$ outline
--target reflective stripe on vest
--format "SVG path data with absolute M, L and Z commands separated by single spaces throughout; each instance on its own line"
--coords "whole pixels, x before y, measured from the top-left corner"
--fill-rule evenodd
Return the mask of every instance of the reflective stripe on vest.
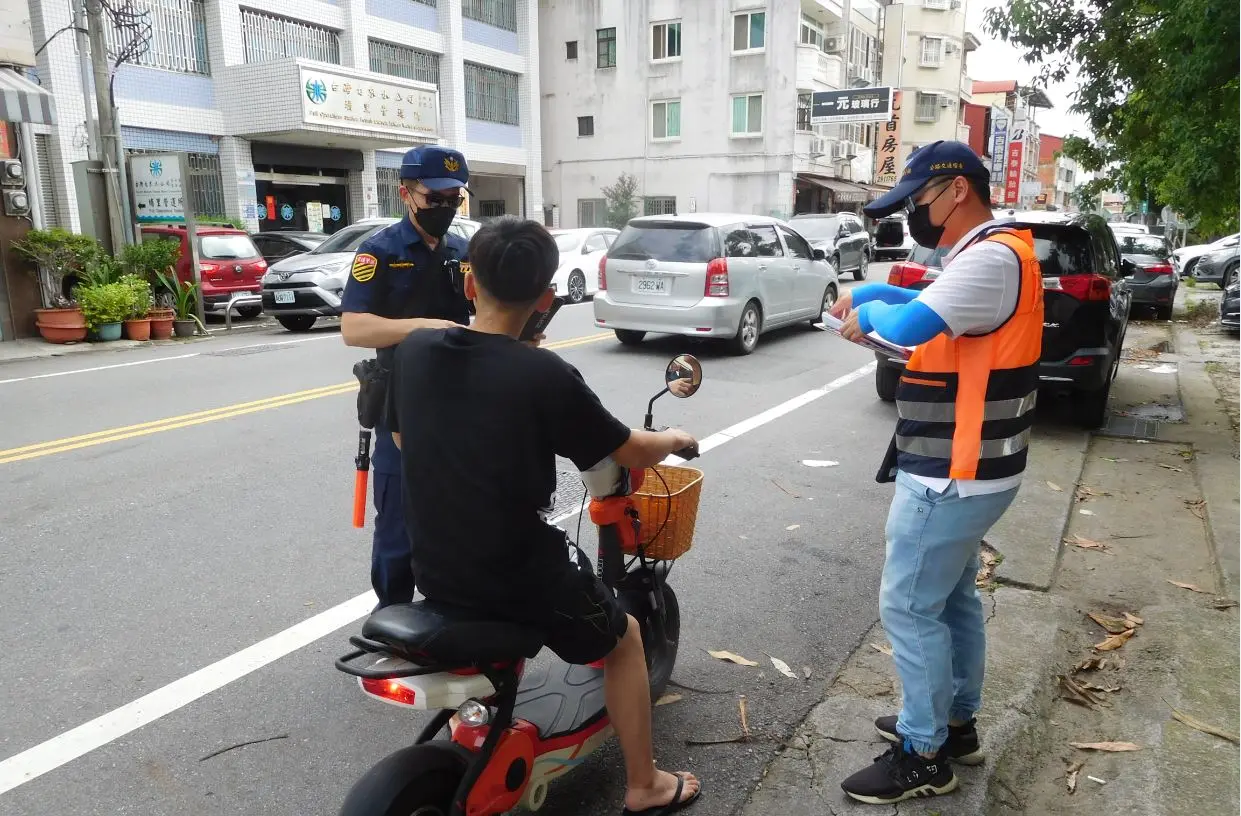
M 953 337 L 943 334 L 916 348 L 899 383 L 896 396 L 898 415 L 895 443 L 898 468 L 919 476 L 960 479 L 997 479 L 1020 474 L 1024 469 L 1036 402 L 1043 324 L 1042 276 L 1030 231 L 1002 230 L 984 238 L 1010 248 L 1020 261 L 1020 282 L 1015 311 L 1004 324 L 986 335 Z

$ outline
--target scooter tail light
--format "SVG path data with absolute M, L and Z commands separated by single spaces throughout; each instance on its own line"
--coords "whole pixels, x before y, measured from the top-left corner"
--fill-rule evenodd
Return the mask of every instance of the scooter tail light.
M 395 679 L 360 678 L 360 683 L 364 691 L 381 699 L 398 704 L 411 706 L 415 705 L 416 692 Z
M 704 297 L 728 297 L 730 292 L 728 266 L 726 258 L 715 258 L 708 263 L 706 273 L 706 279 L 704 293 Z

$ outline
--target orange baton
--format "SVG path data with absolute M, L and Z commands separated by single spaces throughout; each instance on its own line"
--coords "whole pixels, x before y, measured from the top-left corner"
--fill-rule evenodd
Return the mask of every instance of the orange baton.
M 368 480 L 369 475 L 371 432 L 367 430 L 360 430 L 359 435 L 358 455 L 355 459 L 356 469 L 353 502 L 353 527 L 360 529 L 365 526 Z

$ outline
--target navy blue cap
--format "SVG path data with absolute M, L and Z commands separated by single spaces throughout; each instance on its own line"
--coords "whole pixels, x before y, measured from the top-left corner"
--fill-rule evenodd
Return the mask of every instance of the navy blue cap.
M 899 210 L 907 198 L 913 195 L 933 178 L 962 176 L 990 181 L 990 173 L 975 152 L 967 145 L 961 142 L 940 140 L 927 145 L 914 151 L 906 162 L 901 180 L 887 193 L 863 207 L 863 212 L 870 218 L 881 218 Z
M 435 145 L 423 145 L 407 151 L 403 158 L 400 170 L 400 179 L 419 180 L 428 188 L 437 191 L 461 187 L 467 184 L 469 177 L 468 167 L 463 153 Z

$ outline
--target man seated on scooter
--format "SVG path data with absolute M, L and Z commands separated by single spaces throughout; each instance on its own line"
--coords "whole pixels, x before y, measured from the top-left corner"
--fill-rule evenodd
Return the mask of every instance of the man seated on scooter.
M 604 661 L 606 706 L 626 762 L 625 813 L 659 815 L 678 810 L 698 798 L 700 783 L 692 774 L 657 771 L 653 759 L 648 675 L 638 623 L 622 609 L 583 556 L 571 562 L 565 532 L 546 523 L 555 501 L 557 454 L 585 472 L 608 458 L 633 470 L 653 465 L 695 441 L 685 432 L 631 430 L 610 414 L 576 369 L 552 352 L 518 340 L 532 313 L 549 309 L 554 294 L 549 285 L 560 261 L 556 242 L 540 223 L 507 216 L 482 227 L 469 244 L 471 268 L 464 281 L 465 294 L 477 307 L 472 326 L 413 332 L 396 348 L 389 390 L 389 424 L 402 456 L 406 521 L 420 590 L 428 599 L 476 609 L 545 631 L 545 645 L 567 662 L 581 664 Z

